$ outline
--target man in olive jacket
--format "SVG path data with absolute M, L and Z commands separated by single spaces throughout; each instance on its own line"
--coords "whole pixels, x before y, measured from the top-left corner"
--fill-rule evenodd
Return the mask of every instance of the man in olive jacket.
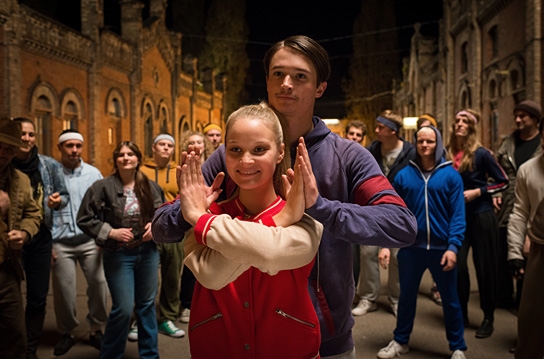
M 23 244 L 29 241 L 38 231 L 41 218 L 40 210 L 33 198 L 29 177 L 12 167 L 11 162 L 21 143 L 21 125 L 3 117 L 0 121 L 0 309 L 0 352 L 7 358 L 26 358 L 26 336 L 24 308 L 20 284 L 24 277 L 21 259 Z

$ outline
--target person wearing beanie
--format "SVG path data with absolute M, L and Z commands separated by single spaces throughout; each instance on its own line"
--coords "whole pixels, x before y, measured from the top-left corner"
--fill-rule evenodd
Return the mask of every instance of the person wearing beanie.
M 418 129 L 425 126 L 432 126 L 438 129 L 438 124 L 434 116 L 430 114 L 426 113 L 426 114 L 421 115 L 416 123 Z
M 508 266 L 515 278 L 524 277 L 523 289 L 519 305 L 517 345 L 515 349 L 515 359 L 543 358 L 544 354 L 544 330 L 543 326 L 544 320 L 544 286 L 542 286 L 542 274 L 544 270 L 544 188 L 542 184 L 544 180 L 544 153 L 530 159 L 519 167 L 516 180 L 514 205 L 508 224 L 507 232 L 508 246 Z M 542 121 L 539 125 L 539 138 L 544 149 L 544 124 Z M 530 249 L 527 254 L 526 237 L 530 239 Z
M 46 312 L 46 301 L 49 290 L 51 267 L 52 239 L 53 211 L 61 211 L 69 204 L 69 195 L 59 162 L 51 157 L 40 154 L 36 143 L 37 138 L 36 127 L 32 120 L 24 117 L 18 117 L 13 120 L 20 123 L 22 131 L 21 141 L 22 145 L 18 148 L 16 156 L 12 161 L 13 166 L 27 175 L 30 179 L 34 198 L 41 209 L 43 217 L 39 232 L 24 246 L 23 259 L 27 287 L 26 300 L 25 319 L 27 338 L 27 359 L 38 358 L 36 354 L 43 328 Z
M 514 113 L 516 113 L 516 111 L 523 111 L 538 122 L 538 121 L 541 117 L 541 106 L 539 105 L 535 102 L 531 100 L 526 100 L 517 104 L 514 109 Z
M 506 266 L 507 256 L 507 229 L 515 198 L 515 189 L 517 172 L 520 166 L 528 160 L 541 154 L 540 138 L 538 128 L 541 115 L 541 107 L 533 101 L 527 100 L 515 105 L 513 113 L 513 118 L 516 129 L 503 139 L 496 154 L 497 161 L 507 174 L 510 184 L 506 190 L 494 196 L 493 200 L 499 223 L 499 273 L 497 293 L 497 306 L 505 308 L 512 308 L 519 305 L 523 278 L 513 279 Z
M 21 261 L 23 245 L 38 233 L 39 228 L 42 217 L 39 207 L 33 197 L 29 178 L 20 171 L 15 169 L 11 163 L 21 143 L 21 125 L 8 118 L 0 118 L 0 286 L 1 290 L 0 301 L 0 339 L 0 351 L 2 357 L 9 358 L 25 358 L 27 345 L 25 326 L 24 303 L 20 283 L 25 278 Z
M 157 248 L 159 253 L 161 280 L 159 295 L 159 301 L 158 324 L 159 332 L 174 338 L 180 338 L 184 336 L 185 332 L 177 327 L 174 323 L 180 315 L 180 303 L 179 290 L 183 260 L 182 243 L 157 243 Z M 148 176 L 150 180 L 154 181 L 163 189 L 166 201 L 172 201 L 178 194 L 178 188 L 176 180 L 176 163 L 172 160 L 175 146 L 175 140 L 169 133 L 161 133 L 154 138 L 152 148 L 153 158 L 140 167 L 141 171 Z M 137 327 L 134 323 L 129 334 L 128 339 L 132 341 L 137 340 L 138 333 Z
M 60 164 L 62 168 L 62 174 L 70 196 L 70 204 L 62 211 L 54 211 L 52 232 L 53 242 L 52 286 L 56 321 L 61 336 L 54 348 L 54 356 L 60 356 L 68 352 L 75 343 L 74 331 L 80 323 L 76 314 L 77 302 L 77 262 L 83 270 L 87 285 L 87 297 L 88 315 L 86 316 L 90 331 L 89 336 L 89 343 L 99 351 L 103 337 L 103 333 L 108 315 L 107 306 L 108 290 L 104 273 L 102 253 L 97 246 L 94 238 L 87 235 L 77 226 L 76 219 L 83 198 L 88 188 L 95 182 L 103 178 L 101 172 L 95 167 L 83 161 L 81 157 L 83 150 L 84 139 L 81 133 L 72 129 L 66 129 L 58 136 L 57 147 L 60 153 Z
M 216 124 L 211 123 L 204 127 L 203 131 L 202 131 L 205 136 L 211 141 L 215 149 L 217 149 L 221 143 L 222 141 L 222 130 L 220 126 Z

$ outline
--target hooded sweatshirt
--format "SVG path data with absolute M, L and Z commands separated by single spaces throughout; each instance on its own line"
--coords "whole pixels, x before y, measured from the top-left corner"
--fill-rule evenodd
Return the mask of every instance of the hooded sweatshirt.
M 457 253 L 462 244 L 466 227 L 463 181 L 460 175 L 453 167 L 451 161 L 444 160 L 442 137 L 437 129 L 429 126 L 436 134 L 435 167 L 427 173 L 421 168 L 421 158 L 417 152 L 415 160 L 411 160 L 408 166 L 399 171 L 394 181 L 394 188 L 404 200 L 408 207 L 417 218 L 418 228 L 417 238 L 412 247 L 427 249 L 450 250 Z
M 176 180 L 176 164 L 173 160 L 169 162 L 166 167 L 162 168 L 158 167 L 154 160 L 149 160 L 140 168 L 143 173 L 151 180 L 156 182 L 163 189 L 165 197 L 167 201 L 171 201 L 175 199 L 179 192 Z

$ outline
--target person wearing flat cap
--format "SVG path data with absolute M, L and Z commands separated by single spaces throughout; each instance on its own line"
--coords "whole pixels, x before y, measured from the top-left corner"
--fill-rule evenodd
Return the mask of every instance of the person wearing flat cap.
M 203 131 L 202 131 L 204 134 L 212 143 L 215 149 L 217 149 L 221 143 L 222 141 L 222 130 L 220 126 L 216 124 L 211 123 L 204 127 Z
M 61 155 L 60 163 L 62 167 L 62 172 L 70 197 L 70 203 L 62 211 L 53 211 L 53 226 L 52 230 L 53 246 L 52 282 L 56 320 L 61 337 L 54 347 L 54 356 L 64 355 L 76 342 L 73 332 L 80 324 L 76 314 L 76 271 L 78 261 L 83 271 L 87 285 L 87 297 L 88 313 L 86 317 L 90 328 L 89 343 L 96 348 L 100 349 L 103 336 L 103 331 L 108 316 L 107 303 L 108 290 L 104 273 L 102 253 L 97 246 L 94 239 L 83 232 L 77 225 L 77 215 L 87 189 L 95 182 L 103 178 L 101 172 L 95 167 L 83 161 L 81 157 L 84 141 L 82 134 L 75 130 L 69 129 L 62 132 L 58 138 L 57 147 Z
M 174 338 L 180 338 L 184 336 L 185 332 L 174 324 L 180 315 L 180 299 L 179 292 L 183 262 L 183 258 L 182 243 L 156 243 L 160 258 L 161 281 L 159 295 L 159 303 L 158 324 L 159 332 Z M 166 201 L 171 201 L 175 199 L 179 191 L 176 180 L 176 164 L 172 159 L 174 153 L 175 139 L 169 134 L 165 133 L 161 133 L 154 138 L 152 148 L 153 158 L 140 167 L 141 171 L 147 175 L 150 180 L 154 181 L 163 189 Z M 134 340 L 137 336 L 137 329 L 133 324 L 129 336 L 129 340 Z
M 7 358 L 26 358 L 26 352 L 27 342 L 26 338 L 24 304 L 20 284 L 24 277 L 21 259 L 23 245 L 38 233 L 39 228 L 42 217 L 39 206 L 34 199 L 29 178 L 20 171 L 15 169 L 11 163 L 21 143 L 21 125 L 7 118 L 0 118 L 0 125 L 0 324 L 0 353 Z
M 497 295 L 497 306 L 505 308 L 512 308 L 518 306 L 521 294 L 521 289 L 523 282 L 523 278 L 515 279 L 516 291 L 514 287 L 514 281 L 506 265 L 507 257 L 507 230 L 509 218 L 512 212 L 515 196 L 516 175 L 520 166 L 528 160 L 542 154 L 538 127 L 541 116 L 541 107 L 535 102 L 528 99 L 517 104 L 514 108 L 512 116 L 516 128 L 511 134 L 504 138 L 496 154 L 497 161 L 507 174 L 510 184 L 506 190 L 497 194 L 493 198 L 493 203 L 495 207 L 499 224 L 499 273 Z

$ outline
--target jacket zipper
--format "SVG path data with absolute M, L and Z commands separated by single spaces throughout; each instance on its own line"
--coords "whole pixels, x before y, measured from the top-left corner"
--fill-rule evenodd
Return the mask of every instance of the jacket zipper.
M 315 325 L 312 323 L 302 320 L 291 315 L 278 308 L 274 311 L 278 314 L 288 319 L 290 319 L 310 327 L 315 328 Z
M 190 328 L 191 331 L 203 325 L 220 318 L 223 317 L 222 313 L 220 312 L 211 317 L 200 322 L 196 324 Z

